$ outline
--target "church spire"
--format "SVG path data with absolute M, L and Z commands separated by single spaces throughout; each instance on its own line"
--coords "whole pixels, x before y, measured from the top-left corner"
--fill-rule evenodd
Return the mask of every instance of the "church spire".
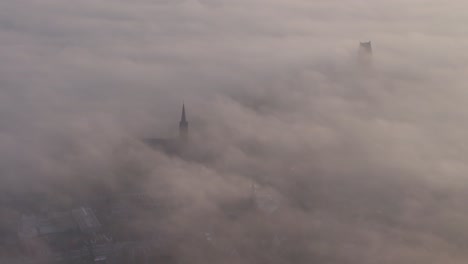
M 188 137 L 188 122 L 186 118 L 185 105 L 184 103 L 183 105 L 181 119 L 179 123 L 179 135 L 180 139 L 186 140 Z
M 188 122 L 186 120 L 185 105 L 184 103 L 183 106 L 182 111 L 181 122 Z

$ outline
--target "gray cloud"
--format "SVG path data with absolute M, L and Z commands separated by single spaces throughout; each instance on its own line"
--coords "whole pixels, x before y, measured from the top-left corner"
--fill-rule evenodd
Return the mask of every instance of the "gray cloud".
M 175 250 L 181 261 L 202 262 L 219 259 L 236 263 L 298 263 L 315 261 L 321 263 L 465 263 L 468 213 L 465 207 L 467 166 L 464 157 L 468 151 L 465 120 L 468 112 L 465 88 L 466 52 L 464 2 L 357 0 L 347 3 L 340 1 L 267 0 L 233 1 L 208 0 L 146 1 L 40 1 L 9 0 L 0 2 L 0 145 L 2 188 L 17 196 L 33 193 L 45 193 L 64 202 L 87 196 L 98 188 L 124 192 L 129 175 L 144 181 L 147 191 L 181 204 L 180 208 L 158 220 L 159 228 L 170 234 L 179 245 Z M 171 136 L 175 132 L 182 100 L 187 103 L 195 161 L 182 160 L 149 150 L 139 139 L 150 135 Z M 252 182 L 259 186 L 260 195 L 279 208 L 252 214 L 240 214 L 234 221 L 223 214 L 223 205 L 249 197 Z M 372 69 L 365 73 L 355 64 L 358 41 L 373 40 L 374 54 Z M 208 232 L 210 238 L 205 246 L 195 242 L 199 237 L 206 238 Z M 154 219 L 142 218 L 150 227 Z

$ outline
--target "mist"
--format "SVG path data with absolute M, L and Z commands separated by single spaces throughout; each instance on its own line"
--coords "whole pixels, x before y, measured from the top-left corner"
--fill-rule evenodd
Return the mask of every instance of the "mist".
M 141 211 L 136 212 L 136 220 L 126 228 L 155 232 L 164 242 L 161 251 L 168 251 L 180 263 L 413 263 L 466 263 L 468 239 L 467 179 L 468 129 L 468 95 L 465 90 L 467 53 L 465 2 L 456 0 L 445 3 L 430 0 L 366 1 L 241 0 L 235 1 L 207 0 L 109 1 L 8 0 L 0 2 L 0 174 L 2 234 L 14 233 L 20 216 L 29 208 L 58 210 L 134 192 L 142 192 L 155 199 L 164 212 L 156 215 Z M 145 144 L 144 138 L 176 138 L 183 102 L 186 108 L 190 129 L 190 146 L 182 156 L 168 154 Z M 358 60 L 359 42 L 372 41 L 372 63 L 363 67 Z M 243 210 L 245 200 L 253 203 L 254 209 Z

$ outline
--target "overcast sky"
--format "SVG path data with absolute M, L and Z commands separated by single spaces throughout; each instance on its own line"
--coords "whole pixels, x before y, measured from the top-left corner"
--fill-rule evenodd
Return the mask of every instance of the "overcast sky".
M 101 180 L 114 189 L 116 171 L 126 163 L 149 174 L 148 191 L 156 194 L 162 184 L 170 190 L 172 197 L 194 201 L 188 207 L 167 217 L 167 227 L 180 235 L 194 234 L 206 230 L 225 230 L 223 244 L 240 252 L 248 234 L 255 232 L 273 234 L 272 247 L 282 247 L 282 243 L 294 244 L 297 250 L 270 256 L 255 247 L 249 254 L 231 255 L 233 263 L 259 263 L 258 259 L 290 263 L 466 263 L 468 240 L 468 167 L 466 159 L 468 153 L 467 30 L 466 2 L 458 0 L 443 1 L 427 0 L 307 0 L 137 0 L 131 1 L 113 0 L 2 0 L 0 6 L 0 156 L 2 187 L 17 192 L 52 191 L 51 183 L 65 184 L 91 178 Z M 200 161 L 190 162 L 164 156 L 145 147 L 139 139 L 150 136 L 171 137 L 176 135 L 182 102 L 186 104 L 191 136 Z M 218 203 L 248 195 L 253 182 L 275 205 L 266 209 L 261 220 L 242 216 L 238 222 L 225 221 L 218 209 Z M 358 42 L 370 40 L 373 46 L 372 66 L 364 69 L 357 63 Z M 197 256 L 194 245 L 187 244 L 179 253 L 186 258 Z

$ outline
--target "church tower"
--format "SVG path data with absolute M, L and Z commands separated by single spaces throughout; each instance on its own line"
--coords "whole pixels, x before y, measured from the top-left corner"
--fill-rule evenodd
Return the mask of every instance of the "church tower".
M 179 123 L 179 138 L 182 140 L 187 140 L 188 138 L 188 123 L 186 119 L 185 107 L 184 103 L 183 105 L 181 119 Z
M 372 55 L 373 51 L 372 50 L 372 46 L 371 41 L 367 41 L 369 42 L 360 42 L 358 54 L 358 60 L 360 65 L 364 67 L 370 67 L 372 63 Z
M 363 54 L 370 56 L 372 55 L 372 45 L 371 41 L 367 41 L 369 42 L 360 42 L 359 50 L 360 54 L 365 55 Z

